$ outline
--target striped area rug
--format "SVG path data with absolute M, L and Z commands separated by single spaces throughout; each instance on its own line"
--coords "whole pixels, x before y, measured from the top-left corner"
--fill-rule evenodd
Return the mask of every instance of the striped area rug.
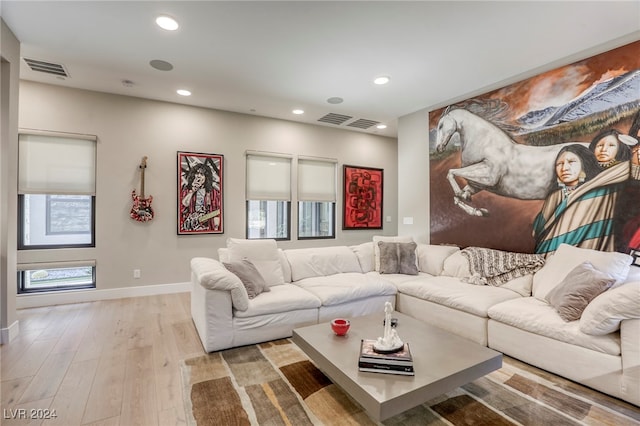
M 319 371 L 301 350 L 288 339 L 237 348 L 184 360 L 182 370 L 187 418 L 190 426 L 237 425 L 371 425 L 381 424 L 374 421 L 338 387 Z M 399 415 L 384 421 L 384 425 L 590 425 L 640 425 L 640 409 L 505 356 L 502 368 L 484 377 Z

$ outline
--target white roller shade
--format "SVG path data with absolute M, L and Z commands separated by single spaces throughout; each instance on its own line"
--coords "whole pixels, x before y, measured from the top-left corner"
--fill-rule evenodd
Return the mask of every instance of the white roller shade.
M 63 261 L 41 262 L 27 263 L 17 264 L 17 270 L 20 271 L 30 270 L 53 269 L 76 268 L 83 267 L 96 267 L 96 260 L 81 260 L 79 261 Z
M 298 159 L 298 201 L 311 201 L 336 202 L 336 171 L 335 162 L 331 161 L 304 159 Z
M 29 134 L 19 134 L 19 177 L 18 190 L 20 194 L 72 194 L 95 195 L 95 181 L 96 141 L 62 136 L 56 136 Z
M 247 154 L 246 185 L 246 196 L 247 200 L 280 200 L 289 201 L 291 198 L 291 158 L 279 156 L 274 156 Z

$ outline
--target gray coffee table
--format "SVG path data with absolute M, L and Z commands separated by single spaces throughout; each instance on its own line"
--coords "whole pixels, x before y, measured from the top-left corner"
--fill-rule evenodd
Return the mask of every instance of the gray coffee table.
M 394 311 L 393 316 L 399 319 L 397 331 L 402 340 L 409 343 L 414 360 L 415 376 L 408 376 L 363 372 L 358 371 L 358 359 L 361 339 L 374 339 L 382 335 L 384 313 L 369 316 L 351 318 L 351 327 L 348 334 L 342 337 L 334 335 L 329 323 L 325 323 L 294 329 L 292 339 L 326 375 L 364 408 L 373 419 L 381 421 L 414 407 L 496 370 L 502 366 L 502 354 Z

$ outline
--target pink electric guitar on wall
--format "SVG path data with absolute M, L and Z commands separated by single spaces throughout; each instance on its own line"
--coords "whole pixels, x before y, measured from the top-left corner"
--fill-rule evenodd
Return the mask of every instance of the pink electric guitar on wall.
M 136 195 L 136 190 L 134 189 L 131 194 L 133 201 L 133 205 L 130 213 L 130 217 L 135 220 L 141 222 L 146 222 L 152 220 L 154 216 L 154 212 L 151 206 L 153 198 L 152 196 L 145 198 L 145 194 L 144 190 L 145 184 L 145 170 L 147 166 L 147 156 L 144 156 L 140 165 L 139 165 L 141 177 L 141 184 L 140 195 Z

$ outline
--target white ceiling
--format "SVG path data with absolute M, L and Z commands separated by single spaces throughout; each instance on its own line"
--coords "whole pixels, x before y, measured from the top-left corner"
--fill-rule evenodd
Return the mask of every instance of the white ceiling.
M 20 77 L 26 80 L 318 124 L 317 120 L 330 112 L 389 124 L 386 130 L 369 129 L 365 132 L 396 137 L 398 117 L 429 107 L 437 107 L 527 76 L 640 39 L 640 1 L 495 1 L 343 1 L 339 2 L 319 1 L 23 1 L 1 0 L 0 15 L 21 42 L 21 56 L 65 65 L 70 77 L 62 80 L 53 75 L 32 71 L 22 61 Z M 168 14 L 180 22 L 180 30 L 170 33 L 157 27 L 154 20 L 158 14 Z M 155 58 L 173 63 L 173 71 L 158 71 L 148 64 Z M 376 87 L 371 80 L 378 75 L 391 75 L 390 84 Z M 189 99 L 176 95 L 175 89 L 186 88 L 194 93 Z M 337 106 L 326 102 L 329 97 L 341 97 L 345 101 Z M 291 109 L 304 108 L 305 115 L 293 116 Z M 124 87 L 122 80 L 133 81 L 133 87 Z

